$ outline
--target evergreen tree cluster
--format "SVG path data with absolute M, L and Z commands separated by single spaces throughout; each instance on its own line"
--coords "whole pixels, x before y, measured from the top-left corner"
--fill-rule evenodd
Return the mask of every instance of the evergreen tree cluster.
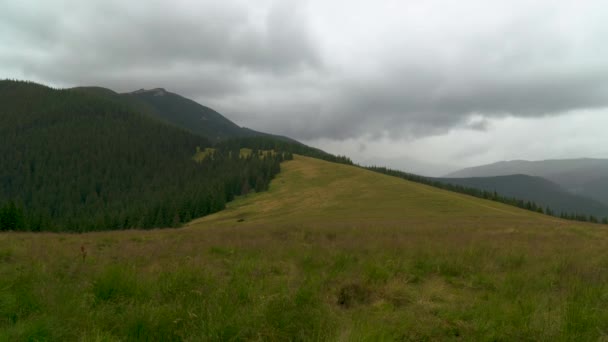
M 269 182 L 280 171 L 280 162 L 290 158 L 291 154 L 281 152 L 269 154 L 254 153 L 246 157 L 240 156 L 237 149 L 217 147 L 213 157 L 197 163 L 192 158 L 197 148 L 213 147 L 211 143 L 204 138 L 134 111 L 131 106 L 90 94 L 69 90 L 59 90 L 28 82 L 0 81 L 0 203 L 0 230 L 59 231 L 85 231 L 134 228 L 145 228 L 177 226 L 194 218 L 221 210 L 234 196 L 267 189 Z
M 506 204 L 520 208 L 552 216 L 558 216 L 551 208 L 538 205 L 532 201 L 526 201 L 519 199 L 502 196 L 495 191 L 489 191 L 437 181 L 426 177 L 400 171 L 384 167 L 371 166 L 364 169 L 396 177 L 450 191 L 490 200 Z M 565 219 L 586 222 L 599 223 L 608 224 L 608 218 L 604 218 L 600 220 L 596 217 L 592 215 L 587 215 L 576 213 L 569 213 L 561 212 L 558 217 Z

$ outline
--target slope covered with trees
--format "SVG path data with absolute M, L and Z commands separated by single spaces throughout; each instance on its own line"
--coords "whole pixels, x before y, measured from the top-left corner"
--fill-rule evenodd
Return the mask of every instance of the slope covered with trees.
M 156 88 L 148 90 L 142 89 L 133 92 L 121 94 L 120 95 L 124 100 L 129 101 L 141 108 L 145 107 L 148 112 L 166 122 L 190 131 L 196 134 L 201 135 L 215 142 L 233 138 L 254 137 L 267 137 L 288 142 L 296 142 L 295 140 L 285 137 L 266 133 L 239 126 L 224 116 L 213 109 L 177 94 L 168 91 L 162 88 Z
M 260 155 L 256 152 L 245 158 L 228 148 L 216 148 L 211 156 L 200 162 L 195 162 L 192 158 L 197 148 L 205 148 L 213 145 L 205 138 L 166 124 L 134 110 L 132 106 L 96 94 L 73 90 L 58 90 L 32 83 L 5 80 L 0 82 L 0 138 L 0 230 L 20 230 L 83 231 L 140 227 L 144 228 L 174 226 L 197 217 L 223 209 L 226 202 L 250 189 L 263 190 L 279 169 L 279 164 L 287 154 L 279 153 Z
M 154 109 L 159 118 L 172 123 L 179 127 L 185 128 L 193 132 L 206 137 L 213 141 L 245 135 L 240 127 L 211 108 L 202 105 L 196 102 L 160 88 L 148 90 L 141 90 L 121 95 L 128 98 L 134 98 L 147 104 Z
M 106 88 L 94 86 L 71 88 L 76 91 L 95 95 L 130 106 L 134 110 L 140 113 L 145 114 L 177 127 L 181 128 L 206 138 L 212 142 L 218 142 L 233 138 L 256 137 L 266 137 L 288 142 L 297 143 L 297 141 L 287 137 L 257 131 L 244 127 L 239 126 L 215 110 L 180 95 L 168 91 L 163 88 L 143 89 L 126 93 L 118 93 Z

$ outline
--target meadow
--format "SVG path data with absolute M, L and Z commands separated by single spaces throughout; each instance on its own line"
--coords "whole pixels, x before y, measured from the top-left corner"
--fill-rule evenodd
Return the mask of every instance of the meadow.
M 535 340 L 567 341 L 608 340 L 608 234 L 606 226 L 566 221 L 500 204 L 442 190 L 353 167 L 295 155 L 295 160 L 282 163 L 282 171 L 272 182 L 267 192 L 247 195 L 231 202 L 226 210 L 191 222 L 179 229 L 136 230 L 74 234 L 32 233 L 0 233 L 0 341 L 112 341 L 135 340 L 191 341 L 212 340 L 385 341 L 468 340 L 508 341 Z

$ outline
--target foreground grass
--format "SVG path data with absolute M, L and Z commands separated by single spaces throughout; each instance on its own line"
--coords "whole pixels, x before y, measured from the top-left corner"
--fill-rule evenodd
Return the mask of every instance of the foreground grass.
M 568 222 L 346 166 L 300 157 L 286 163 L 268 192 L 235 200 L 227 210 L 191 223 L 188 227 L 175 230 L 135 231 L 82 234 L 0 234 L 0 341 L 41 340 L 113 341 L 118 340 L 445 340 L 608 340 L 608 233 L 603 226 Z

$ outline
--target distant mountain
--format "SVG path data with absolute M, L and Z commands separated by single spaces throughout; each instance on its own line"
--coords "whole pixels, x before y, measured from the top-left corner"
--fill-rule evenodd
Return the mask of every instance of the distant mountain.
M 214 110 L 210 108 L 176 94 L 169 92 L 162 88 L 147 90 L 143 89 L 129 93 L 124 94 L 122 96 L 133 97 L 149 105 L 155 110 L 154 113 L 164 120 L 184 128 L 213 140 L 219 140 L 232 137 L 238 137 L 254 135 L 255 134 L 244 130 L 240 127 Z
M 505 161 L 475 167 L 467 168 L 451 173 L 445 176 L 450 178 L 499 176 L 503 175 L 522 174 L 541 177 L 559 184 L 562 188 L 571 193 L 594 199 L 608 205 L 608 159 L 598 159 L 585 158 L 581 159 L 548 160 L 540 161 L 525 161 L 521 160 Z
M 287 137 L 256 131 L 252 129 L 239 126 L 213 109 L 200 104 L 192 100 L 166 90 L 162 88 L 157 88 L 148 90 L 142 89 L 133 92 L 120 94 L 123 97 L 130 98 L 131 102 L 135 104 L 141 108 L 145 108 L 150 113 L 167 122 L 188 130 L 192 132 L 203 136 L 213 141 L 218 141 L 231 138 L 256 137 L 260 136 L 277 138 L 283 140 L 291 142 L 298 142 L 295 140 Z M 133 101 L 134 98 L 140 101 Z
M 534 202 L 543 207 L 550 207 L 558 216 L 561 212 L 591 215 L 598 217 L 608 217 L 608 205 L 602 203 L 596 200 L 573 194 L 560 187 L 558 184 L 540 177 L 518 174 L 513 175 L 486 177 L 454 178 L 429 178 L 435 181 L 493 192 L 494 191 L 502 196 Z
M 221 114 L 214 110 L 182 96 L 168 91 L 164 88 L 144 89 L 126 93 L 117 93 L 109 89 L 100 87 L 76 87 L 75 90 L 94 94 L 128 104 L 137 111 L 151 116 L 204 137 L 212 141 L 219 141 L 231 138 L 256 137 L 262 136 L 275 138 L 291 142 L 298 142 L 290 138 L 266 133 L 239 126 Z

